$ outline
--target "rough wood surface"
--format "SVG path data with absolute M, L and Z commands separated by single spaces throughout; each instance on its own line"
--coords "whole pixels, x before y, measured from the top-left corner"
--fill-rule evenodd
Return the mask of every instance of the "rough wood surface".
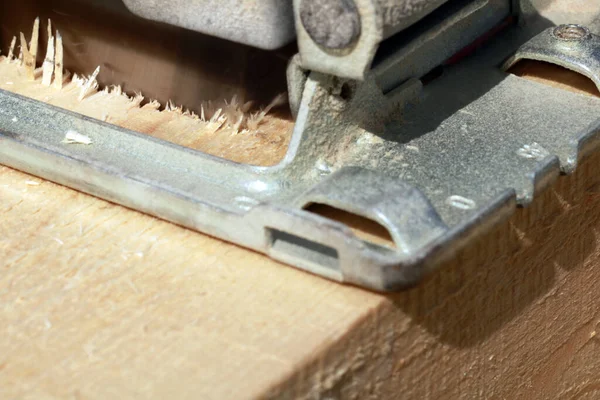
M 516 399 L 597 399 L 600 393 L 600 156 L 593 156 L 570 177 L 563 177 L 530 206 L 467 248 L 420 287 L 404 293 L 386 296 L 332 283 L 279 264 L 261 255 L 0 166 L 0 399 L 103 399 L 110 398 L 247 399 L 270 398 L 299 399 Z
M 66 81 L 62 89 L 42 84 L 42 71 L 38 70 L 33 81 L 29 79 L 26 68 L 0 55 L 0 89 L 7 90 L 123 127 L 144 133 L 210 154 L 244 163 L 267 166 L 275 164 L 283 158 L 290 139 L 293 123 L 285 118 L 268 115 L 260 121 L 249 112 L 244 111 L 243 105 L 235 102 L 206 103 L 204 117 L 185 111 L 180 107 L 169 104 L 165 111 L 158 102 L 144 102 L 144 96 L 130 97 L 122 91 L 120 87 L 113 87 L 98 91 L 96 83 L 82 96 L 84 86 L 95 81 L 83 78 Z

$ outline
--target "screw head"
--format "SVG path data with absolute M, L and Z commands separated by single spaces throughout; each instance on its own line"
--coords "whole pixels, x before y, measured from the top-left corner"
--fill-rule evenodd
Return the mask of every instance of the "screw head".
M 580 25 L 574 24 L 565 24 L 557 26 L 552 33 L 554 37 L 560 40 L 567 41 L 580 41 L 589 38 L 591 34 L 588 28 Z
M 346 49 L 353 45 L 358 39 L 361 33 L 361 24 L 360 15 L 356 6 L 353 0 L 302 0 L 299 12 L 301 21 L 304 28 L 313 41 L 324 48 L 331 50 L 341 50 Z

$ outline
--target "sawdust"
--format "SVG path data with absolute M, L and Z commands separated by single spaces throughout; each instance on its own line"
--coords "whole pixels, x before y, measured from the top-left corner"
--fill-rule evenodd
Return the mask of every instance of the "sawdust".
M 96 79 L 100 70 L 100 66 L 89 76 L 83 76 L 65 71 L 63 57 L 65 53 L 60 32 L 54 33 L 49 27 L 49 39 L 43 64 L 38 69 L 36 64 L 39 35 L 39 19 L 35 20 L 30 45 L 22 33 L 13 40 L 7 56 L 0 56 L 0 89 L 12 92 L 128 129 L 143 133 L 209 154 L 241 163 L 264 166 L 276 164 L 284 157 L 288 147 L 293 127 L 292 120 L 271 114 L 272 110 L 286 103 L 287 95 L 280 95 L 264 109 L 252 112 L 253 103 L 242 103 L 235 97 L 228 101 L 203 103 L 198 114 L 170 102 L 163 106 L 159 102 L 146 98 L 141 94 L 129 95 L 119 86 L 101 88 Z M 19 56 L 15 57 L 17 43 L 20 43 Z
M 92 144 L 92 140 L 87 136 L 86 136 L 74 131 L 68 131 L 63 142 L 69 144 L 77 144 L 90 145 Z

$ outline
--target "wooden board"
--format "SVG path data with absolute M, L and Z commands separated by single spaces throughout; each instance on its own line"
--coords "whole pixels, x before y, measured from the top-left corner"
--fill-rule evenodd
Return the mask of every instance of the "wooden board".
M 424 399 L 598 398 L 600 391 L 600 156 L 593 156 L 570 177 L 563 177 L 529 207 L 468 247 L 418 288 L 394 295 L 381 295 L 327 281 L 276 263 L 264 256 L 0 166 L 0 398 L 46 399 L 167 398 L 188 399 Z
M 468 248 L 419 288 L 389 297 L 330 282 L 273 262 L 266 257 L 6 168 L 0 168 L 0 332 L 0 398 L 62 398 L 85 399 L 125 398 L 234 399 L 278 398 L 301 399 L 355 399 L 564 398 L 595 399 L 600 395 L 600 246 L 600 157 L 595 157 L 580 167 L 575 176 L 565 177 L 528 208 Z

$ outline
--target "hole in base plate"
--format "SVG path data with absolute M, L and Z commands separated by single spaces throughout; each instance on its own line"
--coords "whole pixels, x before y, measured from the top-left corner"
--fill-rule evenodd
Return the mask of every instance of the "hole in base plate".
M 520 60 L 517 64 L 510 68 L 508 72 L 521 77 L 562 89 L 578 93 L 600 97 L 600 92 L 592 80 L 581 74 L 554 64 L 539 61 L 527 60 Z
M 339 270 L 339 254 L 336 249 L 323 244 L 319 243 L 285 232 L 273 229 L 270 229 L 271 251 L 280 255 L 287 260 L 297 261 L 300 260 L 313 266 L 327 268 L 333 270 Z
M 305 207 L 305 210 L 329 219 L 334 220 L 343 224 L 350 228 L 357 237 L 365 242 L 392 249 L 396 249 L 397 247 L 388 229 L 379 223 L 370 219 L 330 206 L 324 204 L 312 203 Z

